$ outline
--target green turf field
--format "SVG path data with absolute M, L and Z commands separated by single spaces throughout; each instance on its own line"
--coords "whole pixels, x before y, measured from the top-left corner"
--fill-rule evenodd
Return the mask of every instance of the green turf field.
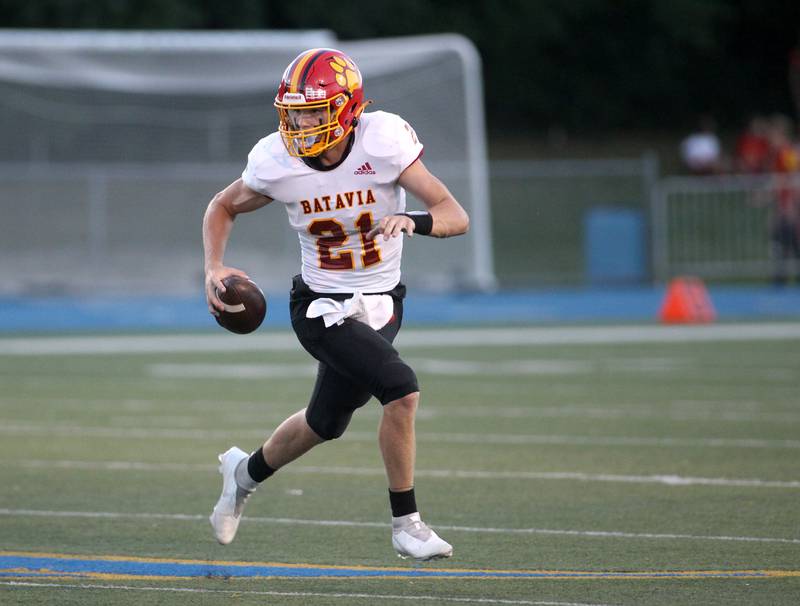
M 400 346 L 402 355 L 417 368 L 424 394 L 418 420 L 418 501 L 424 516 L 456 549 L 451 561 L 416 565 L 397 559 L 390 547 L 386 488 L 375 437 L 380 407 L 372 401 L 355 418 L 343 440 L 324 445 L 276 475 L 251 499 L 236 541 L 226 548 L 215 544 L 206 518 L 221 489 L 215 456 L 233 444 L 252 450 L 282 418 L 305 405 L 314 369 L 287 333 L 221 341 L 201 335 L 197 341 L 163 343 L 158 336 L 41 341 L 39 353 L 25 353 L 22 339 L 0 338 L 0 563 L 0 604 L 407 604 L 740 604 L 798 604 L 800 593 L 800 339 L 729 340 L 738 328 L 730 326 L 725 340 L 664 342 L 659 333 L 635 343 L 618 343 L 612 326 L 597 343 L 536 344 L 536 332 L 506 331 L 518 342 L 512 346 L 466 330 L 459 346 L 436 346 L 424 338 Z M 233 578 L 213 574 L 192 578 L 88 574 L 72 577 L 44 567 L 34 571 L 7 562 L 32 554 L 141 558 L 169 569 L 168 561 L 281 563 L 297 574 L 318 565 L 340 567 L 330 570 L 400 570 L 397 574 L 374 578 L 297 577 Z M 399 578 L 399 572 L 412 571 L 539 571 L 521 578 L 451 578 Z M 229 344 L 253 344 L 258 351 L 239 351 Z

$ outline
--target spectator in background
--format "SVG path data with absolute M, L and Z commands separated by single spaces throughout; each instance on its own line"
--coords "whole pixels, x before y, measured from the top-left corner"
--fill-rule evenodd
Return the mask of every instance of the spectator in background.
M 794 261 L 798 284 L 800 281 L 800 155 L 793 137 L 793 122 L 785 115 L 775 115 L 770 120 L 768 137 L 770 146 L 769 161 L 769 170 L 776 175 L 774 194 L 774 211 L 771 228 L 775 265 L 773 280 L 776 285 L 785 285 L 788 280 L 790 263 Z
M 722 172 L 723 166 L 722 152 L 719 138 L 716 133 L 716 123 L 711 115 L 702 115 L 699 121 L 698 130 L 692 133 L 682 141 L 680 150 L 683 163 L 693 174 L 700 175 L 716 174 Z
M 751 118 L 747 130 L 737 139 L 735 154 L 735 171 L 746 173 L 761 173 L 768 172 L 770 168 L 769 163 L 770 159 L 769 122 L 762 116 L 757 115 Z
M 768 167 L 772 172 L 781 173 L 792 173 L 800 170 L 800 155 L 798 155 L 797 143 L 794 138 L 794 122 L 784 114 L 775 114 L 769 119 L 767 133 L 769 148 L 769 163 Z

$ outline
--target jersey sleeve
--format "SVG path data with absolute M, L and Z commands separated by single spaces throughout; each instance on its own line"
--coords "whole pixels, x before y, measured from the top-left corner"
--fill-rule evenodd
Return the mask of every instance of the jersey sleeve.
M 285 168 L 281 165 L 280 156 L 283 151 L 283 145 L 277 133 L 273 133 L 259 141 L 248 154 L 247 164 L 242 174 L 242 180 L 247 187 L 256 192 L 274 199 L 271 193 L 271 184 L 285 172 Z
M 413 128 L 404 120 L 400 118 L 401 123 L 398 127 L 398 154 L 395 162 L 398 168 L 398 175 L 414 162 L 422 155 L 424 147 L 418 138 Z
M 366 151 L 375 157 L 380 158 L 391 167 L 394 178 L 398 178 L 402 172 L 422 155 L 424 147 L 418 138 L 415 131 L 404 119 L 399 116 L 385 112 L 376 112 L 370 115 L 370 136 L 366 137 L 365 142 Z
M 264 142 L 264 138 L 253 147 L 248 156 L 247 164 L 242 174 L 242 181 L 248 188 L 256 192 L 269 196 L 267 181 L 259 177 L 259 168 L 263 168 Z

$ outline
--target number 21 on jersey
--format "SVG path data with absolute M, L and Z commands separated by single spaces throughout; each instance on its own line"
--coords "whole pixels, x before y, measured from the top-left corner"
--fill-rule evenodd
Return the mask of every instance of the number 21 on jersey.
M 349 238 L 344 224 L 335 218 L 313 220 L 308 227 L 308 232 L 316 236 L 319 265 L 322 269 L 333 270 L 351 270 L 355 268 L 353 253 L 351 250 L 335 251 L 347 243 Z M 377 246 L 374 239 L 368 239 L 367 235 L 373 226 L 372 213 L 368 211 L 360 214 L 355 221 L 354 224 L 359 233 L 361 248 L 360 263 L 363 268 L 367 268 L 381 262 L 380 250 Z

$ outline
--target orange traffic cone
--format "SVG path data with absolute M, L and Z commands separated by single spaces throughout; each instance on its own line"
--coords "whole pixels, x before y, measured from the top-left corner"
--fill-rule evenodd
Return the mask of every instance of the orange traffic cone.
M 716 313 L 709 297 L 705 286 L 699 278 L 693 277 L 677 277 L 670 282 L 659 313 L 659 318 L 662 323 L 709 323 L 715 321 Z

